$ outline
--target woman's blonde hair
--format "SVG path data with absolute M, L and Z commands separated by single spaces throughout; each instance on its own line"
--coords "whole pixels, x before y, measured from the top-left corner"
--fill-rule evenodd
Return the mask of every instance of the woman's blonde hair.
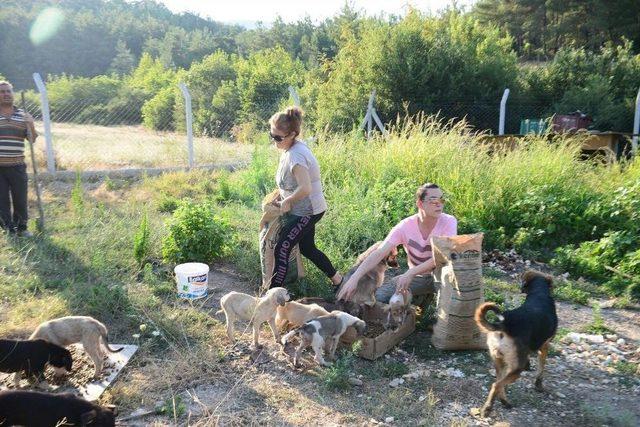
M 270 125 L 288 134 L 295 132 L 297 137 L 301 132 L 302 120 L 304 113 L 300 107 L 294 106 L 289 106 L 285 110 L 275 113 L 269 120 Z

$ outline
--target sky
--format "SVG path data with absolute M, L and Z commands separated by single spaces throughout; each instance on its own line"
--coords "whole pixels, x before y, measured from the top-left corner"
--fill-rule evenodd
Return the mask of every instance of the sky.
M 275 20 L 278 15 L 286 22 L 293 22 L 303 18 L 308 15 L 312 20 L 317 21 L 336 15 L 345 4 L 345 0 L 280 0 L 276 1 L 262 0 L 253 1 L 246 0 L 159 0 L 174 12 L 194 12 L 201 16 L 217 21 L 229 23 L 246 23 L 260 21 L 267 24 Z M 383 12 L 389 14 L 403 15 L 407 4 L 411 4 L 415 8 L 425 12 L 436 12 L 451 4 L 453 0 L 349 0 L 355 9 L 363 11 L 367 15 L 377 15 Z M 455 0 L 459 6 L 468 6 L 475 0 Z

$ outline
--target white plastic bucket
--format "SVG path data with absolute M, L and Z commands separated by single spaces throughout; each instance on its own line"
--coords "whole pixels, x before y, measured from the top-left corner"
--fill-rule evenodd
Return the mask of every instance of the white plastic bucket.
M 192 299 L 204 298 L 207 294 L 209 266 L 207 264 L 199 263 L 185 263 L 177 265 L 174 269 L 177 285 L 178 294 L 179 298 Z

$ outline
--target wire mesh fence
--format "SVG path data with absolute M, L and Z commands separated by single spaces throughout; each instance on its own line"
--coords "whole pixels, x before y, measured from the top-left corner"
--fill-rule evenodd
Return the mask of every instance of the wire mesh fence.
M 187 135 L 186 102 L 177 86 L 144 96 L 134 93 L 108 97 L 67 98 L 53 97 L 48 100 L 51 120 L 51 134 L 56 170 L 74 170 L 93 171 L 107 169 L 190 167 L 190 141 Z M 240 102 L 238 97 L 213 100 L 206 94 L 196 92 L 191 100 L 193 135 L 192 146 L 195 165 L 234 164 L 245 162 L 251 157 L 252 147 L 244 142 L 256 140 L 256 135 L 266 134 L 268 130 L 268 118 L 276 111 L 293 101 L 286 92 L 276 96 L 266 96 L 259 102 Z M 464 120 L 474 130 L 495 134 L 499 133 L 500 99 L 491 102 L 462 99 L 430 103 L 423 111 L 426 115 L 436 115 L 444 121 Z M 529 122 L 546 123 L 555 112 L 552 106 L 511 101 L 507 102 L 504 129 L 505 134 L 516 134 L 545 129 L 529 126 Z M 37 92 L 29 91 L 25 98 L 25 108 L 34 116 L 39 134 L 43 134 L 41 99 Z M 312 113 L 306 124 L 308 135 L 320 129 L 331 131 L 349 130 L 359 125 L 360 121 L 345 124 L 344 120 L 320 125 L 313 121 Z M 405 115 L 405 111 L 380 115 L 384 124 L 395 122 L 396 117 Z M 43 167 L 47 163 L 44 149 L 36 150 L 36 159 Z

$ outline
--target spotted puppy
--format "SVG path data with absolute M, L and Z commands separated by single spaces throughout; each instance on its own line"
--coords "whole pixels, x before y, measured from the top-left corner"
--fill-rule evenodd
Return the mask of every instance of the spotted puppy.
M 495 366 L 496 380 L 492 385 L 487 399 L 480 412 L 481 416 L 486 417 L 491 410 L 496 396 L 507 409 L 512 406 L 506 398 L 505 387 L 518 379 L 521 373 L 528 366 L 530 353 L 538 353 L 538 358 L 535 389 L 543 392 L 542 383 L 543 372 L 550 343 L 556 332 L 558 321 L 554 300 L 551 294 L 552 277 L 536 271 L 527 271 L 523 276 L 521 291 L 527 294 L 524 303 L 516 309 L 503 312 L 495 303 L 487 302 L 478 307 L 475 314 L 475 320 L 481 331 L 487 334 L 487 342 L 490 354 Z M 497 314 L 497 321 L 491 322 L 485 318 L 489 310 Z
M 396 291 L 391 297 L 388 305 L 384 307 L 384 311 L 388 314 L 383 325 L 386 330 L 391 329 L 395 331 L 404 323 L 408 314 L 411 309 L 411 305 L 412 295 L 411 291 L 407 289 L 404 293 Z
M 322 354 L 326 344 L 329 357 L 333 359 L 340 338 L 344 333 L 348 327 L 353 326 L 359 335 L 364 334 L 366 327 L 366 323 L 360 319 L 347 313 L 336 310 L 327 315 L 318 317 L 309 321 L 285 335 L 282 339 L 282 344 L 286 346 L 287 342 L 295 336 L 299 337 L 300 343 L 295 353 L 293 362 L 295 366 L 299 366 L 299 359 L 303 350 L 309 346 L 313 348 L 315 354 L 314 359 L 319 365 L 326 366 L 330 365 L 325 360 Z

